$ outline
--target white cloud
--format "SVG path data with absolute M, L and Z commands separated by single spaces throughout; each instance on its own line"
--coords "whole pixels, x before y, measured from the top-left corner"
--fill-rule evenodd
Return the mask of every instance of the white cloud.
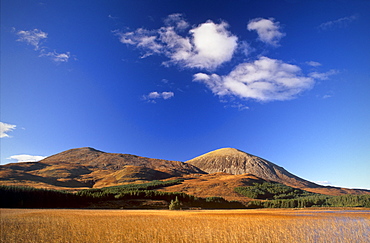
M 42 40 L 46 39 L 48 34 L 40 30 L 36 29 L 32 30 L 26 31 L 25 30 L 21 30 L 16 33 L 17 34 L 19 38 L 18 37 L 17 41 L 24 42 L 35 47 L 35 50 L 39 50 Z
M 336 70 L 329 70 L 328 72 L 322 73 L 316 72 L 312 72 L 308 75 L 311 77 L 315 79 L 324 80 L 330 79 L 329 78 L 329 77 L 338 73 L 338 71 Z
M 182 14 L 176 13 L 168 16 L 164 21 L 165 25 L 168 26 L 173 26 L 177 29 L 180 30 L 184 30 L 189 27 L 189 22 L 188 24 L 184 18 L 183 18 Z
M 358 19 L 360 17 L 356 14 L 355 14 L 351 16 L 345 16 L 347 17 L 340 18 L 336 20 L 330 21 L 323 23 L 318 26 L 319 29 L 324 30 L 332 29 L 345 27 L 352 22 Z
M 250 53 L 254 51 L 254 47 L 253 49 L 250 44 L 246 41 L 241 41 L 238 46 L 238 48 L 241 52 L 242 53 L 246 56 L 249 56 Z
M 301 75 L 301 69 L 297 66 L 285 63 L 279 60 L 271 59 L 267 57 L 261 57 L 253 62 L 240 64 L 232 71 L 228 75 L 222 76 L 215 74 L 210 75 L 202 73 L 198 73 L 194 75 L 194 81 L 205 83 L 208 88 L 215 94 L 219 96 L 232 95 L 247 99 L 253 99 L 259 101 L 263 101 L 286 100 L 295 98 L 297 94 L 309 89 L 313 86 L 314 82 L 313 78 Z
M 257 31 L 258 37 L 259 35 L 259 40 L 267 44 L 269 44 L 273 46 L 278 46 L 278 43 L 283 36 L 284 38 L 285 34 L 281 32 L 280 31 L 280 26 L 279 22 L 274 22 L 274 18 L 267 19 L 259 18 L 255 18 L 257 19 L 253 19 L 248 23 L 247 28 L 249 31 L 253 30 Z
M 120 42 L 126 44 L 134 45 L 144 50 L 146 54 L 142 57 L 146 57 L 156 53 L 158 54 L 162 52 L 163 47 L 159 42 L 158 44 L 156 33 L 142 28 L 140 28 L 136 30 L 137 31 L 123 33 L 116 31 L 116 33 L 119 37 L 120 38 Z
M 162 94 L 161 94 L 163 98 L 164 99 L 168 99 L 174 96 L 174 93 L 172 92 L 162 92 Z
M 20 155 L 15 155 L 11 156 L 8 158 L 7 159 L 13 160 L 17 160 L 17 162 L 36 162 L 41 160 L 47 157 L 41 156 L 37 156 L 22 154 Z
M 223 21 L 216 23 L 210 20 L 192 27 L 185 20 L 181 14 L 172 14 L 165 19 L 163 27 L 153 30 L 139 28 L 130 32 L 114 31 L 121 43 L 134 46 L 144 52 L 142 57 L 153 55 L 162 55 L 169 59 L 161 64 L 168 66 L 177 65 L 182 68 L 202 69 L 212 73 L 201 72 L 194 74 L 193 81 L 204 83 L 214 94 L 223 97 L 250 99 L 266 102 L 277 100 L 287 100 L 295 98 L 299 94 L 313 87 L 315 80 L 327 79 L 330 75 L 336 74 L 334 70 L 325 73 L 313 72 L 308 75 L 303 75 L 300 67 L 283 62 L 283 61 L 262 56 L 252 61 L 238 64 L 228 75 L 219 75 L 213 72 L 223 64 L 230 61 L 236 52 L 249 56 L 251 52 L 256 51 L 247 41 L 241 41 L 229 31 L 229 25 Z M 281 30 L 280 23 L 272 19 L 257 18 L 249 21 L 247 27 L 249 31 L 256 31 L 259 40 L 271 46 L 278 47 L 280 39 L 286 35 Z M 175 95 L 171 92 L 152 92 L 142 98 L 154 104 L 156 99 L 168 99 Z M 320 62 L 310 61 L 305 64 L 315 67 L 321 66 Z M 249 108 L 236 102 L 236 107 L 241 110 Z
M 13 131 L 16 127 L 16 125 L 9 124 L 1 122 L 0 123 L 0 138 L 9 137 L 11 137 L 6 133 Z
M 335 186 L 329 181 L 315 181 L 315 183 L 323 186 Z
M 200 25 L 198 27 L 191 30 L 190 31 L 193 37 L 192 40 L 194 51 L 191 57 L 185 61 L 189 67 L 195 67 L 209 69 L 213 69 L 221 65 L 222 63 L 230 61 L 237 46 L 237 37 L 230 34 L 231 33 L 227 30 L 228 24 L 224 22 L 219 23 L 221 24 L 216 24 L 211 21 L 207 21 L 207 22 Z
M 50 52 L 47 51 L 48 47 L 44 46 L 41 45 L 43 40 L 47 40 L 48 34 L 40 30 L 36 29 L 33 30 L 25 31 L 26 30 L 21 30 L 16 33 L 17 34 L 19 38 L 16 40 L 19 41 L 24 42 L 35 47 L 34 51 L 39 51 L 39 57 L 48 57 L 52 60 L 56 62 L 68 62 L 69 58 L 71 57 L 70 52 L 62 53 L 57 53 L 56 51 Z
M 321 63 L 313 61 L 310 61 L 306 62 L 306 64 L 313 67 L 317 67 L 323 65 Z
M 54 51 L 55 52 L 51 52 L 45 53 L 41 52 L 40 56 L 45 56 L 50 57 L 53 61 L 58 62 L 68 62 L 69 58 L 71 57 L 70 52 L 62 53 L 58 53 Z
M 155 54 L 164 55 L 170 60 L 163 63 L 166 65 L 176 64 L 182 67 L 212 70 L 218 67 L 224 63 L 230 61 L 237 47 L 237 37 L 233 35 L 227 30 L 228 25 L 225 21 L 217 24 L 209 20 L 192 29 L 189 30 L 186 36 L 181 36 L 180 32 L 184 31 L 189 25 L 180 14 L 174 14 L 165 19 L 165 26 L 158 29 L 150 31 L 145 29 L 140 28 L 132 32 L 125 32 L 115 31 L 122 43 L 133 45 L 143 50 L 146 53 L 142 56 L 145 57 Z
M 174 94 L 173 92 L 161 92 L 161 93 L 154 91 L 155 92 L 151 92 L 147 95 L 144 95 L 143 98 L 145 100 L 153 101 L 155 103 L 154 99 L 162 99 L 166 100 L 171 98 L 175 95 Z
M 236 108 L 240 111 L 251 109 L 249 107 L 244 105 L 245 104 L 236 103 L 229 106 L 235 108 Z M 226 105 L 225 107 L 227 107 Z

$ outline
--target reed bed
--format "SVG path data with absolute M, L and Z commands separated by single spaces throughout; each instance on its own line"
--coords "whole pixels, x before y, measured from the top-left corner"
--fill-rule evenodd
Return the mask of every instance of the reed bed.
M 370 242 L 370 213 L 365 211 L 328 211 L 296 210 L 219 210 L 179 211 L 157 210 L 83 210 L 51 209 L 47 210 L 37 209 L 0 209 L 1 242 L 104 242 L 131 242 L 135 243 L 142 242 L 181 242 L 185 243 L 224 242 L 310 242 Z

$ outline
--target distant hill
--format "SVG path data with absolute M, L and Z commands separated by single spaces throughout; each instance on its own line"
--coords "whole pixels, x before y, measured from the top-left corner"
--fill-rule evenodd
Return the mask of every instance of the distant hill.
M 238 200 L 242 201 L 249 200 L 234 191 L 234 187 L 250 186 L 254 183 L 275 182 L 312 192 L 330 195 L 357 194 L 370 194 L 368 190 L 338 188 L 321 186 L 303 179 L 268 161 L 233 148 L 225 148 L 210 152 L 185 162 L 147 158 L 129 154 L 107 153 L 92 148 L 84 147 L 65 151 L 36 162 L 12 163 L 0 166 L 0 185 L 7 185 L 30 186 L 38 188 L 61 189 L 74 191 L 89 188 L 98 188 L 133 183 L 140 183 L 158 180 L 183 179 L 183 184 L 169 186 L 159 190 L 174 192 L 183 192 L 200 197 L 206 197 L 221 196 L 228 200 Z

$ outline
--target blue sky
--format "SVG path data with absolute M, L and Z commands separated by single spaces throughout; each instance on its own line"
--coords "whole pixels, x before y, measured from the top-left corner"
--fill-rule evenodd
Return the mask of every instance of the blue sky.
M 107 152 L 127 153 L 154 158 L 185 161 L 218 148 L 231 147 L 259 156 L 279 165 L 299 176 L 314 182 L 352 188 L 370 188 L 370 111 L 370 47 L 370 2 L 365 0 L 289 1 L 245 0 L 223 1 L 32 1 L 2 0 L 1 8 L 1 164 L 19 161 L 32 161 L 72 148 L 89 146 Z

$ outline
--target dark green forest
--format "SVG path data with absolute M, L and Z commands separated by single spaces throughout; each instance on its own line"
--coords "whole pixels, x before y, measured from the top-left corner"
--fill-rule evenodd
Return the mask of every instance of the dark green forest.
M 239 187 L 233 189 L 238 193 L 244 196 L 255 199 L 291 199 L 315 195 L 315 193 L 308 192 L 303 190 L 287 186 L 286 185 L 274 182 L 266 182 L 262 183 L 253 183 L 253 186 Z
M 273 200 L 255 201 L 249 202 L 247 206 L 249 208 L 293 208 L 316 207 L 361 207 L 370 208 L 370 195 L 349 195 L 335 196 L 319 195 L 310 196 L 297 198 L 293 199 L 281 199 Z
M 236 201 L 228 201 L 221 197 L 214 197 L 202 198 L 178 192 L 169 192 L 157 191 L 157 189 L 182 183 L 182 180 L 171 180 L 169 181 L 153 181 L 149 183 L 121 185 L 96 189 L 88 189 L 79 191 L 76 193 L 56 190 L 38 189 L 30 187 L 4 186 L 0 186 L 0 207 L 7 208 L 136 208 L 131 204 L 126 203 L 137 200 L 160 200 L 165 202 L 169 205 L 175 201 L 179 202 L 181 208 L 185 209 L 190 208 L 221 209 L 244 208 L 292 208 L 315 207 L 365 207 L 370 208 L 370 195 L 353 195 L 333 196 L 311 193 L 277 183 L 256 183 L 252 186 L 246 187 L 238 187 L 234 190 L 245 197 L 256 199 L 246 204 Z
M 316 207 L 370 207 L 370 195 L 354 195 L 332 196 L 325 195 L 308 192 L 300 189 L 294 188 L 275 182 L 266 182 L 262 183 L 254 183 L 253 186 L 243 187 L 238 187 L 233 190 L 244 196 L 255 199 L 263 199 L 249 202 L 247 206 L 249 208 L 293 208 Z
M 132 184 L 95 189 L 90 189 L 82 190 L 76 193 L 55 190 L 39 189 L 28 187 L 4 186 L 0 186 L 0 207 L 9 208 L 100 208 L 132 208 L 124 203 L 119 203 L 131 200 L 161 200 L 165 201 L 169 204 L 177 198 L 183 208 L 187 208 L 194 207 L 216 209 L 231 208 L 246 208 L 242 203 L 235 201 L 228 201 L 221 197 L 198 198 L 184 193 L 176 192 L 165 192 L 153 190 L 159 188 L 173 185 L 181 183 L 181 180 L 174 180 L 170 181 L 153 181 L 149 183 L 139 184 Z M 105 206 L 98 206 L 103 202 Z

